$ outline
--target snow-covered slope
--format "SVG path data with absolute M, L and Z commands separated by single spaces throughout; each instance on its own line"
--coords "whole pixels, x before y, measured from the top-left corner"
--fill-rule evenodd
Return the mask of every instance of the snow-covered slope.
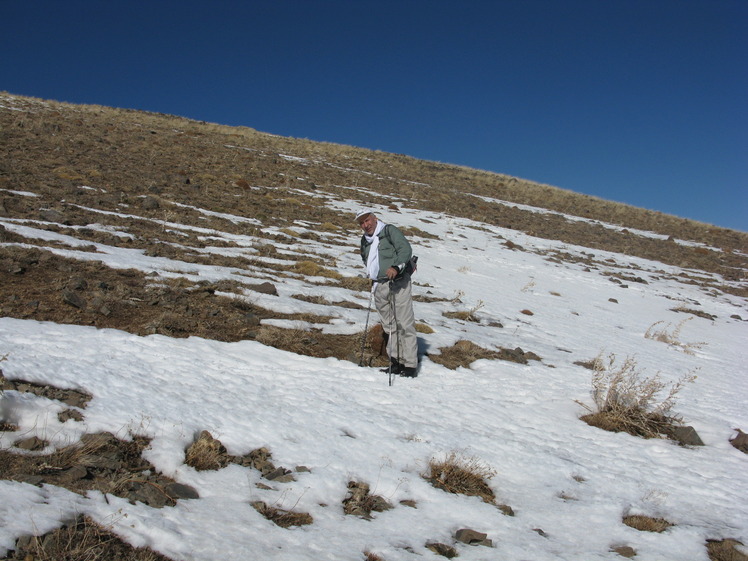
M 386 374 L 345 361 L 300 356 L 248 341 L 225 343 L 196 338 L 140 337 L 121 331 L 0 318 L 0 365 L 6 377 L 84 390 L 93 395 L 82 422 L 58 422 L 61 403 L 9 390 L 0 396 L 3 420 L 18 425 L 19 431 L 0 433 L 0 445 L 7 449 L 19 435 L 37 435 L 60 447 L 77 441 L 84 432 L 110 431 L 124 438 L 140 433 L 153 439 L 145 457 L 161 472 L 197 489 L 201 497 L 159 510 L 95 492 L 83 497 L 59 488 L 0 480 L 0 555 L 11 549 L 18 535 L 47 532 L 76 513 L 85 513 L 137 546 L 145 545 L 177 560 L 283 559 L 287 560 L 360 559 L 369 551 L 388 561 L 435 557 L 424 545 L 430 541 L 452 543 L 456 529 L 470 528 L 487 534 L 494 547 L 457 545 L 461 559 L 546 560 L 609 560 L 621 558 L 611 547 L 631 545 L 640 560 L 706 560 L 706 539 L 734 538 L 748 544 L 748 458 L 728 443 L 736 428 L 748 428 L 747 323 L 733 316 L 748 317 L 745 300 L 685 281 L 680 269 L 649 261 L 541 240 L 503 228 L 404 207 L 396 212 L 380 207 L 381 219 L 431 234 L 410 239 L 420 259 L 413 292 L 434 301 L 416 303 L 416 319 L 435 330 L 419 336 L 422 352 L 432 355 L 464 338 L 488 349 L 520 347 L 542 358 L 526 365 L 483 359 L 452 371 L 424 356 L 419 377 L 388 382 Z M 593 428 L 578 419 L 586 411 L 577 401 L 591 404 L 591 371 L 573 363 L 592 359 L 600 354 L 634 358 L 642 374 L 673 382 L 692 372 L 698 379 L 681 390 L 675 412 L 696 429 L 706 446 L 687 449 L 664 439 L 647 440 Z M 97 245 L 97 253 L 76 249 L 73 237 L 36 228 L 33 223 L 0 218 L 7 231 L 55 242 L 51 251 L 81 259 L 97 259 L 112 267 L 141 269 L 159 275 L 215 280 L 236 278 L 236 270 L 145 256 L 142 251 Z M 307 293 L 368 304 L 368 294 L 320 285 L 317 279 L 287 279 L 277 284 L 278 297 L 249 292 L 245 296 L 264 308 L 335 316 L 333 323 L 316 326 L 326 332 L 351 334 L 362 331 L 367 311 L 314 304 L 290 296 Z M 260 472 L 234 465 L 217 471 L 198 471 L 184 464 L 184 452 L 201 430 L 208 430 L 236 456 L 266 446 L 279 465 L 309 467 L 292 482 L 259 489 Z M 454 453 L 477 460 L 496 474 L 489 482 L 499 501 L 515 510 L 512 517 L 478 499 L 439 491 L 422 478 L 430 459 Z M 363 481 L 396 507 L 366 520 L 343 514 L 342 503 L 350 480 Z M 355 238 L 331 237 L 282 250 L 328 254 L 346 274 L 360 267 Z M 278 528 L 249 505 L 255 500 L 312 514 L 314 524 L 290 529 Z M 661 534 L 640 532 L 621 523 L 627 513 L 665 518 L 675 526 Z M 679 347 L 644 337 L 655 322 L 678 332 Z M 205 235 L 250 248 L 253 238 L 210 231 Z M 324 204 L 351 215 L 356 203 L 329 198 Z M 473 310 L 479 323 L 448 318 L 443 312 Z M 713 320 L 672 310 L 680 306 L 711 313 Z M 712 280 L 705 272 L 685 271 L 689 276 Z M 315 226 L 299 221 L 295 228 L 301 233 Z M 610 281 L 633 276 L 647 282 Z M 402 499 L 415 501 L 416 509 L 401 504 Z M 221 253 L 217 244 L 202 251 Z

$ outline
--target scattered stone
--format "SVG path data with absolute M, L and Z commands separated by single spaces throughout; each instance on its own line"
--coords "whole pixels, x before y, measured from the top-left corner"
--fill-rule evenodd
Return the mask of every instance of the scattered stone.
M 157 210 L 160 208 L 160 204 L 158 200 L 154 197 L 150 196 L 143 197 L 142 206 L 143 210 Z
M 608 301 L 612 303 L 618 304 L 620 302 L 617 299 L 613 298 L 609 298 Z
M 502 513 L 507 516 L 511 516 L 511 517 L 515 516 L 515 512 L 513 510 L 511 506 L 503 504 L 498 504 L 497 506 Z
M 349 495 L 343 500 L 344 510 L 344 514 L 354 515 L 369 519 L 373 511 L 382 512 L 393 508 L 391 504 L 381 497 L 377 495 L 370 494 L 370 489 L 368 483 L 351 481 L 348 484 Z
M 295 478 L 290 471 L 282 467 L 279 467 L 274 470 L 268 473 L 263 475 L 264 478 L 271 481 L 279 483 L 286 483 L 290 482 L 295 481 Z
M 86 300 L 81 296 L 75 292 L 71 290 L 65 290 L 62 294 L 62 298 L 63 302 L 81 310 L 85 310 L 87 305 Z
M 426 542 L 425 547 L 433 552 L 438 555 L 443 556 L 450 559 L 454 558 L 458 556 L 457 550 L 452 546 L 445 544 L 437 542 Z
M 412 508 L 417 508 L 417 503 L 415 502 L 417 501 L 405 499 L 407 500 L 401 500 L 400 503 L 401 505 L 406 506 Z
M 199 493 L 192 487 L 188 485 L 176 482 L 166 484 L 165 491 L 168 496 L 174 500 L 183 499 L 199 499 Z
M 677 426 L 672 429 L 673 438 L 679 442 L 682 446 L 704 446 L 703 442 L 695 430 L 692 426 Z
M 735 429 L 738 434 L 729 441 L 733 446 L 742 452 L 748 454 L 748 435 L 740 429 Z
M 17 441 L 14 444 L 17 448 L 29 451 L 36 451 L 43 450 L 47 445 L 47 441 L 41 439 L 35 436 Z
M 489 547 L 493 547 L 492 540 L 487 539 L 487 534 L 470 529 L 465 528 L 457 531 L 454 536 L 456 540 L 469 545 L 481 545 Z
M 533 531 L 535 531 L 539 535 L 543 537 L 548 537 L 547 533 L 545 532 L 540 528 L 534 528 Z
M 88 477 L 89 474 L 87 469 L 81 465 L 76 465 L 60 473 L 60 478 L 62 482 L 66 483 L 70 483 Z
M 56 210 L 52 209 L 43 209 L 40 213 L 40 218 L 45 221 L 50 222 L 61 224 L 69 224 L 69 222 L 64 215 L 60 212 Z
M 614 546 L 609 550 L 623 557 L 630 558 L 635 557 L 637 553 L 632 547 L 628 546 Z
M 254 291 L 263 294 L 278 296 L 277 287 L 276 289 L 275 285 L 269 282 L 264 282 L 257 285 L 250 285 L 249 288 Z

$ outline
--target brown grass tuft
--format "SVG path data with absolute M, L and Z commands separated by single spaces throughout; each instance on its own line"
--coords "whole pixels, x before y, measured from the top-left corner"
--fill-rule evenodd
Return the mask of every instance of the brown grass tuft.
M 661 533 L 673 526 L 673 524 L 663 519 L 640 515 L 631 515 L 623 518 L 623 523 L 637 530 L 642 531 Z
M 495 476 L 495 471 L 482 463 L 477 458 L 460 456 L 456 452 L 452 452 L 443 459 L 432 458 L 429 462 L 429 471 L 422 476 L 435 487 L 451 493 L 480 497 L 484 502 L 494 504 L 496 496 L 486 481 Z
M 288 528 L 294 526 L 308 525 L 313 523 L 313 518 L 309 513 L 297 512 L 290 510 L 286 510 L 276 507 L 268 505 L 260 500 L 252 503 L 253 507 L 268 520 L 283 528 Z
M 207 431 L 202 431 L 199 436 L 191 446 L 187 449 L 185 457 L 185 463 L 190 466 L 199 471 L 215 470 L 220 469 L 228 465 L 228 461 L 227 452 L 224 446 Z
M 710 561 L 748 561 L 748 555 L 741 552 L 736 549 L 737 545 L 743 546 L 742 542 L 732 539 L 725 539 L 721 540 L 707 540 L 707 551 Z
M 170 561 L 170 559 L 148 548 L 136 548 L 126 543 L 110 531 L 87 517 L 81 517 L 73 522 L 43 536 L 34 536 L 17 539 L 14 559 L 21 559 L 39 561 L 90 561 L 105 560 L 128 561 Z

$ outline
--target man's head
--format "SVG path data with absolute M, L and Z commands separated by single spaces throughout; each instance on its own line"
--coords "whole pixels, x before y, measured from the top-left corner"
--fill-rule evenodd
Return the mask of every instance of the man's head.
M 356 221 L 362 229 L 366 235 L 373 235 L 377 225 L 378 220 L 376 216 L 371 209 L 364 209 L 356 212 Z

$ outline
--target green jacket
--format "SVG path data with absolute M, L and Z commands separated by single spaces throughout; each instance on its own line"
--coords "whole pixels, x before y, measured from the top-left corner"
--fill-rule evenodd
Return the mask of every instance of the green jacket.
M 402 273 L 406 265 L 412 256 L 412 249 L 410 244 L 400 230 L 395 225 L 387 224 L 379 234 L 379 242 L 378 246 L 380 279 L 386 279 L 386 272 L 389 267 L 394 267 Z M 361 256 L 365 266 L 367 262 L 371 243 L 367 242 L 365 234 L 361 238 Z

